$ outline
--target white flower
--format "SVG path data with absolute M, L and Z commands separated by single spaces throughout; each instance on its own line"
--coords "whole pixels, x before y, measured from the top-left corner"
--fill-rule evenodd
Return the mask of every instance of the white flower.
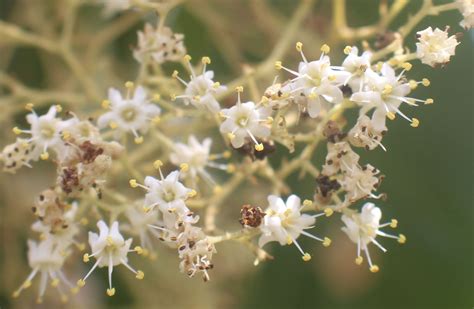
M 271 132 L 269 127 L 265 125 L 271 113 L 271 109 L 266 107 L 257 105 L 251 101 L 245 103 L 241 103 L 240 96 L 240 91 L 238 91 L 238 101 L 232 108 L 221 110 L 221 115 L 225 118 L 224 122 L 220 125 L 220 129 L 221 133 L 227 134 L 234 148 L 239 148 L 243 146 L 247 137 L 249 137 L 255 144 L 256 151 L 263 151 L 263 145 L 256 139 L 269 137 Z
M 351 204 L 362 198 L 374 198 L 376 199 L 381 197 L 374 194 L 371 192 L 376 190 L 380 183 L 380 180 L 378 176 L 379 172 L 378 170 L 369 164 L 365 166 L 361 167 L 356 166 L 350 171 L 344 174 L 344 177 L 341 182 L 343 188 L 346 192 L 346 203 Z
M 4 148 L 0 154 L 0 159 L 3 163 L 3 169 L 5 172 L 14 173 L 23 166 L 32 167 L 29 162 L 34 159 L 34 150 L 35 146 L 34 143 L 26 141 L 25 139 L 17 138 L 15 142 L 4 147 Z
M 348 133 L 348 139 L 350 143 L 354 146 L 359 147 L 364 147 L 368 150 L 372 150 L 379 146 L 385 151 L 387 150 L 381 142 L 383 136 L 387 129 L 385 126 L 382 130 L 376 130 L 373 125 L 369 117 L 365 115 L 361 115 L 358 119 L 356 124 Z
M 64 121 L 56 117 L 61 108 L 57 106 L 51 106 L 46 114 L 39 116 L 36 113 L 32 108 L 32 105 L 27 105 L 27 108 L 32 112 L 26 116 L 27 121 L 31 126 L 30 130 L 21 130 L 16 127 L 12 130 L 17 134 L 26 133 L 32 136 L 25 142 L 32 143 L 35 145 L 32 157 L 35 160 L 40 157 L 45 160 L 49 158 L 48 149 L 54 149 L 57 153 L 63 144 L 61 132 L 71 121 Z
M 130 238 L 125 240 L 119 231 L 118 221 L 113 222 L 110 228 L 102 220 L 97 223 L 99 230 L 99 234 L 89 232 L 89 244 L 91 248 L 92 254 L 85 254 L 83 258 L 84 262 L 88 262 L 91 257 L 95 257 L 96 262 L 84 278 L 79 280 L 77 284 L 80 288 L 85 285 L 85 281 L 97 267 L 108 267 L 108 277 L 109 287 L 107 290 L 107 294 L 112 297 L 115 293 L 115 289 L 112 285 L 112 274 L 114 266 L 122 264 L 135 274 L 137 279 L 143 279 L 144 275 L 142 271 L 137 271 L 129 265 L 127 256 L 129 252 L 134 251 L 139 252 L 141 248 L 130 250 L 132 239 Z
M 184 186 L 179 180 L 179 171 L 172 171 L 165 179 L 160 170 L 161 181 L 151 176 L 146 176 L 144 183 L 145 184 L 144 188 L 148 191 L 145 196 L 145 209 L 150 210 L 158 206 L 161 212 L 165 214 L 168 213 L 177 213 L 183 215 L 187 214 L 190 210 L 186 207 L 185 200 L 195 193 L 195 191 Z
M 287 245 L 294 244 L 302 254 L 305 261 L 308 261 L 311 257 L 307 252 L 306 254 L 296 240 L 301 234 L 322 242 L 324 246 L 329 246 L 331 240 L 326 237 L 322 239 L 307 232 L 304 230 L 312 228 L 316 221 L 316 217 L 333 214 L 331 212 L 327 212 L 315 215 L 301 214 L 302 207 L 300 198 L 295 195 L 288 196 L 286 203 L 279 196 L 269 195 L 268 200 L 269 205 L 265 212 L 266 214 L 260 227 L 262 234 L 259 239 L 258 244 L 262 248 L 267 242 L 278 241 L 282 246 Z
M 185 178 L 189 178 L 195 185 L 195 181 L 198 176 L 200 177 L 212 186 L 216 185 L 211 175 L 206 171 L 206 167 L 210 167 L 228 171 L 233 171 L 234 166 L 230 165 L 213 162 L 214 160 L 222 158 L 227 158 L 231 155 L 228 151 L 221 154 L 210 154 L 210 152 L 212 141 L 210 138 L 206 138 L 200 143 L 194 135 L 189 136 L 187 144 L 181 143 L 175 143 L 173 146 L 173 151 L 170 155 L 170 161 L 174 164 L 181 167 L 181 175 Z
M 98 125 L 101 129 L 109 125 L 112 129 L 116 129 L 120 132 L 132 132 L 135 137 L 135 141 L 138 143 L 142 140 L 139 134 L 143 134 L 147 132 L 150 126 L 151 121 L 155 120 L 159 116 L 161 111 L 159 107 L 151 103 L 147 98 L 147 94 L 144 88 L 139 85 L 133 92 L 133 97 L 132 94 L 132 86 L 128 85 L 127 93 L 124 98 L 119 91 L 113 88 L 109 89 L 108 101 L 105 101 L 105 106 L 110 108 L 112 110 L 99 117 L 98 121 Z
M 13 297 L 18 297 L 23 289 L 30 287 L 34 278 L 39 272 L 41 279 L 40 277 L 39 293 L 37 301 L 41 303 L 47 287 L 48 285 L 48 280 L 51 280 L 51 285 L 57 288 L 61 296 L 61 301 L 67 301 L 67 297 L 63 292 L 61 285 L 65 285 L 69 288 L 73 288 L 73 286 L 68 280 L 61 269 L 68 254 L 55 245 L 51 240 L 47 239 L 38 243 L 30 240 L 28 242 L 28 261 L 32 271 L 19 289 L 13 293 Z
M 474 25 L 474 2 L 471 0 L 457 0 L 458 6 L 459 4 L 459 9 L 462 15 L 463 15 L 463 19 L 460 23 L 461 27 L 468 29 L 472 28 Z
M 337 174 L 340 171 L 345 172 L 349 172 L 358 166 L 359 156 L 358 154 L 354 152 L 348 143 L 343 141 L 344 142 L 332 143 L 327 144 L 328 151 L 323 168 L 322 173 L 323 175 L 330 176 Z
M 394 218 L 389 222 L 382 224 L 379 223 L 382 215 L 381 210 L 372 203 L 366 203 L 362 208 L 361 213 L 344 214 L 341 218 L 345 225 L 342 229 L 357 246 L 357 253 L 356 264 L 360 265 L 364 261 L 360 253 L 361 250 L 365 251 L 371 272 L 377 272 L 379 269 L 377 265 L 373 264 L 369 254 L 368 245 L 372 243 L 379 247 L 382 251 L 386 252 L 386 249 L 379 244 L 376 240 L 377 235 L 397 239 L 399 243 L 403 243 L 406 241 L 406 237 L 402 233 L 398 236 L 391 235 L 381 231 L 379 229 L 388 226 L 394 228 L 397 226 L 397 222 Z
M 368 51 L 363 52 L 361 56 L 358 56 L 358 48 L 354 46 L 352 47 L 347 46 L 344 51 L 348 55 L 342 63 L 342 67 L 346 72 L 350 73 L 346 80 L 345 79 L 344 84 L 348 84 L 351 88 L 353 92 L 361 91 L 363 87 L 367 80 L 366 73 L 371 70 L 371 65 L 370 61 L 372 56 L 372 52 Z
M 140 241 L 140 245 L 144 251 L 144 256 L 151 252 L 151 257 L 154 257 L 153 250 L 153 246 L 152 239 L 150 239 L 150 234 L 159 237 L 154 229 L 153 230 L 150 226 L 158 223 L 159 219 L 159 213 L 157 209 L 153 209 L 148 211 L 144 211 L 142 205 L 144 205 L 140 202 L 133 205 L 126 209 L 125 215 L 129 223 L 125 225 L 123 229 L 130 234 L 139 237 Z
M 190 103 L 197 108 L 205 108 L 214 113 L 220 111 L 220 106 L 215 97 L 227 89 L 227 87 L 223 86 L 218 82 L 213 82 L 214 75 L 214 71 L 206 71 L 206 66 L 212 61 L 207 57 L 203 57 L 202 62 L 203 66 L 201 75 L 196 75 L 196 74 L 190 62 L 190 57 L 186 55 L 185 60 L 188 65 L 191 74 L 189 83 L 185 81 L 178 76 L 178 71 L 174 71 L 173 77 L 178 79 L 185 87 L 185 93 L 176 97 L 184 100 L 185 104 L 189 104 Z
M 79 248 L 84 246 L 75 241 L 74 238 L 79 231 L 75 218 L 78 207 L 77 202 L 74 202 L 69 210 L 66 211 L 61 217 L 62 220 L 54 220 L 50 222 L 53 225 L 49 225 L 43 220 L 36 221 L 32 226 L 32 230 L 39 233 L 42 233 L 45 239 L 50 241 L 54 245 L 63 250 L 67 248 L 72 244 L 76 244 Z
M 306 107 L 309 115 L 313 118 L 318 117 L 323 107 L 341 103 L 343 100 L 343 94 L 338 86 L 342 85 L 344 80 L 347 80 L 347 72 L 335 70 L 330 66 L 330 58 L 326 55 L 330 48 L 326 45 L 322 47 L 322 53 L 319 60 L 308 62 L 302 50 L 302 45 L 299 41 L 296 46 L 301 55 L 303 60 L 299 65 L 297 72 L 282 66 L 280 61 L 276 63 L 276 69 L 283 69 L 297 77 L 291 79 L 291 84 L 287 87 L 295 97 L 297 103 L 303 103 Z
M 417 56 L 421 61 L 422 63 L 427 64 L 433 67 L 437 65 L 441 65 L 450 61 L 450 57 L 455 55 L 455 48 L 459 43 L 457 40 L 455 35 L 448 37 L 448 31 L 443 31 L 438 28 L 433 29 L 429 27 L 424 30 L 417 32 L 418 43 L 416 43 L 417 49 Z
M 381 76 L 374 72 L 367 72 L 368 81 L 367 85 L 363 91 L 354 93 L 350 99 L 362 106 L 360 113 L 361 116 L 373 109 L 372 122 L 375 130 L 382 131 L 385 127 L 385 118 L 395 119 L 395 114 L 398 114 L 410 122 L 412 127 L 417 127 L 419 123 L 418 119 L 414 118 L 410 119 L 398 109 L 403 102 L 416 107 L 416 102 L 423 102 L 426 104 L 432 103 L 432 99 L 422 100 L 407 97 L 411 90 L 411 83 L 403 82 L 403 73 L 412 67 L 408 62 L 404 64 L 404 69 L 397 77 L 393 68 L 389 64 L 384 63 L 381 68 Z M 423 84 L 427 85 L 426 81 L 424 78 Z
M 133 54 L 137 61 L 142 62 L 151 58 L 153 60 L 157 63 L 161 64 L 168 61 L 179 61 L 186 53 L 186 49 L 183 42 L 184 36 L 183 34 L 173 33 L 171 29 L 167 27 L 163 27 L 160 31 L 154 29 L 152 25 L 147 23 L 144 28 L 144 31 L 138 31 L 138 45 Z

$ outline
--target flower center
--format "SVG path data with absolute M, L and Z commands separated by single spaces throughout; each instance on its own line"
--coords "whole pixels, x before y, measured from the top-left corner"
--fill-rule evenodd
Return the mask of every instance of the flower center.
M 246 116 L 240 116 L 242 117 L 238 117 L 236 121 L 236 124 L 241 127 L 245 127 L 248 123 L 249 118 Z
M 130 107 L 125 109 L 124 109 L 121 114 L 122 118 L 127 122 L 131 122 L 134 121 L 137 115 L 137 112 L 135 108 Z
M 163 200 L 167 202 L 170 202 L 175 200 L 176 199 L 176 195 L 174 191 L 170 190 L 164 190 L 162 196 Z
M 42 123 L 40 127 L 40 131 L 41 135 L 44 139 L 52 139 L 54 136 L 56 131 L 54 126 L 48 123 Z

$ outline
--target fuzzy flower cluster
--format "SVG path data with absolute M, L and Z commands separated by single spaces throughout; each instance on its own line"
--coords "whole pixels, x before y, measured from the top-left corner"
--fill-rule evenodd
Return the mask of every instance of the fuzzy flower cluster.
M 36 220 L 30 228 L 38 235 L 37 240 L 28 240 L 28 262 L 32 272 L 14 293 L 15 298 L 39 276 L 38 302 L 43 301 L 48 286 L 55 287 L 63 301 L 86 285 L 97 268 L 107 268 L 107 296 L 116 295 L 112 272 L 122 265 L 138 279 L 144 279 L 144 273 L 128 260 L 133 252 L 155 262 L 159 243 L 176 252 L 181 273 L 208 281 L 214 268 L 213 257 L 220 242 L 232 240 L 245 245 L 255 254 L 257 264 L 271 256 L 266 251 L 272 242 L 281 246 L 294 245 L 304 261 L 311 261 L 311 254 L 303 248 L 300 235 L 315 240 L 328 248 L 332 239 L 309 232 L 317 226 L 317 218 L 341 216 L 342 230 L 357 248 L 355 261 L 358 266 L 366 260 L 370 271 L 374 273 L 380 269 L 369 253 L 369 246 L 388 251 L 379 241 L 381 237 L 396 239 L 402 245 L 407 237 L 384 232 L 384 228 L 396 228 L 399 222 L 394 219 L 381 223 L 382 211 L 372 201 L 385 199 L 387 195 L 378 193 L 383 177 L 378 169 L 363 160 L 362 151 L 379 151 L 384 154 L 391 148 L 381 142 L 391 127 L 388 120 L 403 118 L 415 129 L 421 123 L 408 108 L 432 104 L 434 99 L 418 99 L 412 93 L 421 85 L 427 87 L 431 83 L 426 77 L 417 82 L 409 77 L 413 65 L 406 59 L 415 59 L 436 69 L 446 66 L 455 54 L 459 36 L 431 27 L 417 32 L 416 52 L 410 53 L 408 48 L 395 51 L 371 49 L 369 43 L 363 45 L 363 50 L 355 46 L 345 46 L 343 59 L 339 62 L 330 56 L 330 47 L 324 43 L 315 59 L 308 58 L 300 41 L 295 46 L 301 60 L 291 68 L 276 60 L 275 69 L 281 73 L 259 96 L 257 82 L 249 77 L 249 99 L 239 81 L 227 83 L 236 90 L 236 99 L 224 100 L 231 92 L 209 68 L 212 59 L 204 57 L 194 66 L 184 43 L 184 35 L 175 33 L 161 22 L 155 27 L 147 23 L 139 33 L 133 55 L 140 65 L 138 82 L 125 82 L 125 92 L 111 87 L 101 105 L 105 111 L 86 121 L 71 112 L 61 115 L 62 106 L 53 104 L 45 114 L 37 114 L 32 103 L 26 104 L 28 129 L 13 128 L 17 139 L 2 150 L 0 159 L 6 172 L 15 173 L 23 166 L 32 167 L 33 161 L 48 160 L 55 166 L 56 179 L 34 199 L 32 210 Z M 235 203 L 242 205 L 239 221 L 236 209 L 234 219 L 243 226 L 235 231 L 215 227 L 218 208 Z M 292 193 L 288 178 L 296 172 L 315 184 L 306 200 Z M 148 8 L 154 1 L 103 1 L 108 15 L 133 7 Z M 67 275 L 64 269 L 65 261 L 77 259 L 77 251 L 83 251 L 81 260 L 92 265 L 82 275 Z M 266 207 L 251 206 L 248 196 L 237 193 L 241 184 L 263 194 L 267 200 Z M 472 1 L 458 1 L 456 5 L 463 14 L 463 27 L 472 27 Z M 186 73 L 171 69 L 170 76 L 164 76 L 165 62 L 181 62 Z M 144 194 L 138 197 L 117 188 L 127 182 L 133 188 L 143 189 Z M 285 151 L 297 153 L 280 164 L 271 154 Z M 323 166 L 316 166 L 315 149 L 324 143 Z M 357 119 L 351 123 L 343 113 L 350 108 L 356 109 Z M 140 163 L 154 155 L 161 159 L 147 165 Z M 158 175 L 151 177 L 151 165 Z M 392 55 L 384 60 L 380 60 L 381 55 Z

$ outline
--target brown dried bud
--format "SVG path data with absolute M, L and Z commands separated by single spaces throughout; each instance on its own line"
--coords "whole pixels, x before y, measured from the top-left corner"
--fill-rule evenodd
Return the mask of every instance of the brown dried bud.
M 377 49 L 382 49 L 386 47 L 392 43 L 396 38 L 396 36 L 394 32 L 388 31 L 382 34 L 378 34 L 375 41 L 374 46 Z
M 317 188 L 317 193 L 323 196 L 324 197 L 328 197 L 328 196 L 331 192 L 336 191 L 340 189 L 341 185 L 336 179 L 331 179 L 330 177 L 323 175 L 321 175 L 316 178 Z
M 345 138 L 347 134 L 342 132 L 339 127 L 337 123 L 335 121 L 329 120 L 325 127 L 324 126 L 323 135 L 327 138 L 329 142 L 335 143 L 339 142 Z
M 247 226 L 255 228 L 261 225 L 263 217 L 266 215 L 262 210 L 260 207 L 253 207 L 250 205 L 243 205 L 241 209 L 241 218 L 239 221 L 242 225 L 242 226 L 246 227 Z

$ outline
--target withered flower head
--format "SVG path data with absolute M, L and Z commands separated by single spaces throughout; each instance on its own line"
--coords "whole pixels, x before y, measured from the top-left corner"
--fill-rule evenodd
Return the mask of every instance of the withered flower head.
M 238 221 L 240 222 L 242 226 L 246 227 L 247 226 L 255 228 L 261 225 L 263 217 L 266 215 L 262 210 L 260 207 L 253 207 L 250 205 L 243 205 L 241 209 L 241 219 Z

